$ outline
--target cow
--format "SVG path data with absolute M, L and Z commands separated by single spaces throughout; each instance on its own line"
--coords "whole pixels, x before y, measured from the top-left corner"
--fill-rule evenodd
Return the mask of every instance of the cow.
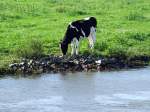
M 66 55 L 68 49 L 68 45 L 71 44 L 72 51 L 71 54 L 74 55 L 78 55 L 78 51 L 79 43 L 82 38 L 88 38 L 89 42 L 89 46 L 92 50 L 93 49 L 95 41 L 96 41 L 96 33 L 97 21 L 95 17 L 90 17 L 86 18 L 79 20 L 74 21 L 69 24 L 66 31 L 63 39 L 60 43 L 60 47 L 63 54 L 64 55 Z

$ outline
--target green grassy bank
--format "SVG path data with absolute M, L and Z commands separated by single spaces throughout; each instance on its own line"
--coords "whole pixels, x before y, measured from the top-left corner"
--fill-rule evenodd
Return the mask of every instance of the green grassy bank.
M 90 16 L 94 16 L 98 19 L 97 37 L 97 41 L 95 47 L 93 51 L 88 51 L 87 41 L 85 40 L 82 41 L 80 47 L 80 52 L 84 54 L 85 53 L 89 53 L 91 52 L 96 55 L 109 56 L 123 56 L 127 57 L 144 56 L 150 56 L 150 0 L 1 0 L 0 3 L 0 68 L 7 66 L 14 60 L 17 61 L 21 57 L 25 57 L 40 56 L 44 54 L 49 54 L 60 55 L 59 42 L 63 37 L 68 23 L 74 20 L 79 19 Z

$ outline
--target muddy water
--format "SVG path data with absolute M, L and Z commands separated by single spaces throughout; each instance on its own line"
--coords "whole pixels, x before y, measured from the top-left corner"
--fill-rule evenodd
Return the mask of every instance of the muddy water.
M 149 112 L 150 108 L 150 68 L 143 68 L 145 69 L 126 70 L 122 71 L 110 72 L 86 73 L 79 73 L 57 74 L 47 74 L 37 77 L 20 78 L 8 77 L 0 79 L 0 112 Z

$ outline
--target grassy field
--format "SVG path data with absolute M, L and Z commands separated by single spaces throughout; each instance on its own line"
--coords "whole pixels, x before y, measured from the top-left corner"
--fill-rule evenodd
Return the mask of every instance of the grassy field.
M 141 56 L 150 56 L 150 0 L 1 0 L 0 3 L 0 67 L 7 66 L 11 62 L 20 58 L 18 57 L 31 57 L 36 55 L 39 56 L 43 54 L 51 54 L 60 55 L 59 42 L 63 37 L 67 26 L 69 22 L 79 19 L 91 16 L 95 16 L 98 21 L 97 36 L 97 41 L 95 47 L 93 51 L 88 51 L 87 39 L 82 41 L 80 47 L 80 52 L 84 54 L 85 53 L 92 53 L 96 55 L 111 56 L 124 56 L 128 57 Z

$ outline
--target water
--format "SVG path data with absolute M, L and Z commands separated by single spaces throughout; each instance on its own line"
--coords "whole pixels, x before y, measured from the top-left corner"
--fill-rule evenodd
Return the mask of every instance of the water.
M 146 68 L 142 69 L 110 72 L 86 73 L 78 73 L 72 74 L 74 73 L 62 74 L 48 74 L 37 77 L 19 78 L 15 78 L 9 77 L 0 79 L 0 112 L 149 112 L 150 108 L 150 68 Z

